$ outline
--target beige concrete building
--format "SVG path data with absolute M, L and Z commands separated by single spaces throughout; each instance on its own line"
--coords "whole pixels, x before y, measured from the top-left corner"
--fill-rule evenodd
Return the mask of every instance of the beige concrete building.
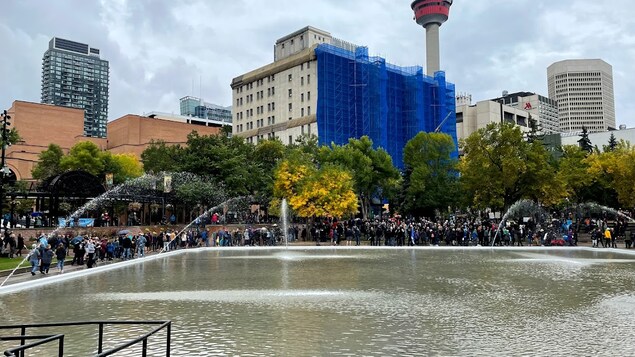
M 521 92 L 511 93 L 503 92 L 503 96 L 492 100 L 508 106 L 521 109 L 527 112 L 531 115 L 531 119 L 535 120 L 541 134 L 554 134 L 560 132 L 558 113 L 558 106 L 556 101 L 538 94 L 530 92 Z
M 505 105 L 494 101 L 488 100 L 479 102 L 474 105 L 467 104 L 463 100 L 463 104 L 456 107 L 457 133 L 458 140 L 465 139 L 478 130 L 485 127 L 491 123 L 509 122 L 519 126 L 523 132 L 528 132 L 530 129 L 528 121 L 529 115 L 527 111 L 517 108 Z
M 271 138 L 277 138 L 286 144 L 292 143 L 301 135 L 317 135 L 316 109 L 317 105 L 317 63 L 314 50 L 317 45 L 324 43 L 331 44 L 349 50 L 354 50 L 356 46 L 332 37 L 329 33 L 309 26 L 277 40 L 274 49 L 274 62 L 233 79 L 231 86 L 233 93 L 233 135 L 244 137 L 249 142 L 253 143 Z
M 581 59 L 579 60 L 566 60 L 554 63 L 547 70 L 549 98 L 558 101 L 558 106 L 560 130 L 565 133 L 580 131 L 584 126 L 591 132 L 602 132 L 616 128 L 616 119 L 614 97 L 612 66 L 601 59 Z

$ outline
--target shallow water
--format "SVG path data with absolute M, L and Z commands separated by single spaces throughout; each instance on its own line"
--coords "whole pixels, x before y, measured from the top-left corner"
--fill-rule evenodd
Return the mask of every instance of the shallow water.
M 323 355 L 344 356 L 427 355 L 631 355 L 635 347 L 635 256 L 605 250 L 481 249 L 340 249 L 241 250 L 199 250 L 38 288 L 0 296 L 0 312 L 8 323 L 110 319 L 155 320 L 173 320 L 172 356 L 238 355 L 243 356 L 306 356 Z M 67 355 L 85 356 L 95 351 L 96 341 L 94 328 L 65 329 Z M 109 347 L 138 335 L 147 328 L 107 328 L 107 343 Z M 159 355 L 164 346 L 165 333 L 151 339 L 151 355 Z M 52 348 L 39 350 L 29 355 L 53 355 Z M 120 355 L 140 355 L 138 349 Z

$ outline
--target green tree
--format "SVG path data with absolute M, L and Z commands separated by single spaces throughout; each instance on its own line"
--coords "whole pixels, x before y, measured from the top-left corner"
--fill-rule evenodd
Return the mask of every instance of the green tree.
M 490 207 L 495 209 L 504 210 L 519 199 L 525 198 L 538 200 L 544 203 L 554 203 L 559 201 L 564 193 L 563 182 L 557 178 L 555 168 L 549 160 L 549 154 L 540 142 L 529 143 L 525 141 L 519 127 L 509 123 L 489 124 L 486 128 L 480 129 L 465 140 L 463 146 L 464 155 L 460 161 L 459 168 L 461 175 L 461 183 L 467 195 L 473 198 L 471 204 L 480 208 Z
M 243 196 L 252 194 L 260 189 L 262 172 L 254 161 L 254 146 L 244 141 L 244 139 L 236 136 L 230 137 L 220 135 L 202 136 L 193 131 L 188 137 L 187 145 L 182 151 L 179 168 L 184 171 L 207 177 L 223 184 L 231 196 Z
M 562 146 L 562 156 L 558 163 L 559 166 L 558 175 L 564 182 L 566 191 L 570 200 L 576 203 L 584 202 L 588 197 L 588 191 L 593 181 L 593 177 L 588 173 L 589 165 L 586 160 L 587 153 L 579 146 L 571 145 Z
M 430 217 L 434 216 L 435 210 L 440 210 L 449 206 L 456 206 L 459 201 L 458 174 L 456 170 L 457 160 L 450 158 L 455 149 L 454 141 L 449 135 L 441 133 L 429 133 L 421 132 L 408 141 L 404 149 L 404 162 L 405 166 L 404 183 L 401 205 L 405 213 Z
M 582 133 L 580 134 L 580 138 L 578 141 L 580 148 L 588 154 L 592 153 L 593 151 L 593 146 L 589 138 L 589 134 L 587 129 L 588 128 L 584 127 L 582 129 Z
M 600 153 L 598 152 L 588 156 L 586 160 L 589 166 L 588 171 L 589 175 L 602 187 L 603 191 L 602 203 L 612 207 L 619 208 L 621 207 L 628 208 L 635 206 L 635 173 L 635 148 L 631 148 L 629 144 L 622 142 L 616 146 L 615 150 Z M 617 202 L 610 199 L 612 191 L 616 192 Z
M 268 206 L 270 200 L 273 196 L 274 171 L 280 161 L 284 159 L 287 149 L 278 138 L 269 140 L 259 141 L 254 150 L 253 160 L 255 164 L 254 168 L 258 173 L 258 178 L 259 183 L 255 192 L 258 200 L 263 205 Z
M 611 133 L 609 140 L 608 145 L 607 145 L 603 147 L 604 151 L 615 151 L 618 145 L 618 143 L 615 137 L 614 133 Z
M 530 130 L 526 135 L 528 143 L 532 143 L 536 141 L 541 141 L 544 139 L 544 135 L 541 134 L 542 130 L 537 120 L 533 118 L 531 114 L 529 114 L 528 121 Z
M 60 163 L 64 154 L 60 146 L 56 144 L 49 144 L 48 148 L 40 153 L 38 161 L 32 171 L 32 177 L 38 180 L 43 180 L 58 175 L 63 172 Z
M 372 140 L 367 135 L 359 139 L 350 139 L 346 145 L 341 146 L 333 144 L 329 147 L 325 146 L 321 147 L 318 152 L 318 161 L 322 164 L 330 163 L 341 166 L 352 173 L 355 191 L 359 198 L 362 217 L 367 218 L 372 198 L 384 199 L 393 197 L 399 186 L 400 178 L 399 171 L 394 167 L 391 156 L 383 149 L 374 149 Z
M 102 152 L 97 145 L 89 141 L 84 141 L 76 144 L 70 149 L 69 154 L 61 158 L 60 163 L 60 167 L 64 170 L 82 170 L 96 176 L 101 176 L 104 172 L 105 165 Z
M 179 171 L 180 159 L 183 150 L 179 145 L 167 145 L 164 140 L 155 141 L 153 140 L 147 148 L 141 153 L 141 160 L 143 163 L 143 168 L 145 172 L 152 173 Z

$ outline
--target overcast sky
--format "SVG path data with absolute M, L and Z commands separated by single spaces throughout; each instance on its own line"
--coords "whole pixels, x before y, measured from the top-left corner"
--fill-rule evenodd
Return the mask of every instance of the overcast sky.
M 110 62 L 110 88 L 109 119 L 113 120 L 127 113 L 140 114 L 152 111 L 179 112 L 179 98 L 187 95 L 202 96 L 206 101 L 231 106 L 231 78 L 272 62 L 275 40 L 309 24 L 327 31 L 335 37 L 368 47 L 371 54 L 385 56 L 389 62 L 401 65 L 421 65 L 425 63 L 425 31 L 414 23 L 409 0 L 85 0 L 1 0 L 0 19 L 0 108 L 9 108 L 13 100 L 41 101 L 41 60 L 51 37 L 56 36 L 88 44 L 101 50 L 101 56 Z M 627 96 L 635 90 L 635 2 L 631 0 L 598 1 L 594 0 L 455 0 L 451 10 L 450 19 L 441 29 L 442 67 L 459 92 L 471 93 L 475 101 L 497 97 L 504 91 L 529 91 L 547 95 L 546 67 L 555 61 L 573 58 L 601 58 L 613 65 L 618 123 L 635 127 L 635 102 Z

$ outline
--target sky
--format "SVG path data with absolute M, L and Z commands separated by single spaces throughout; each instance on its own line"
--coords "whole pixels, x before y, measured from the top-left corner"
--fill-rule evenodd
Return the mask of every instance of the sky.
M 157 111 L 179 114 L 179 98 L 190 95 L 224 106 L 232 105 L 230 82 L 233 78 L 273 61 L 273 47 L 277 39 L 308 25 L 328 31 L 335 37 L 369 48 L 370 54 L 383 56 L 391 63 L 405 66 L 425 65 L 425 31 L 414 22 L 409 0 L 267 0 L 3 0 L 0 12 L 0 109 L 9 108 L 14 100 L 40 102 L 42 56 L 54 36 L 85 43 L 101 50 L 101 58 L 110 61 L 109 121 L 127 114 L 141 114 Z M 441 27 L 441 67 L 458 92 L 472 94 L 473 102 L 501 96 L 502 90 L 535 92 L 547 96 L 546 67 L 559 60 L 581 58 L 601 58 L 613 66 L 617 122 L 635 128 L 635 102 L 628 99 L 628 93 L 635 93 L 635 5 L 635 1 L 629 0 L 598 1 L 594 0 L 455 0 L 448 21 Z

